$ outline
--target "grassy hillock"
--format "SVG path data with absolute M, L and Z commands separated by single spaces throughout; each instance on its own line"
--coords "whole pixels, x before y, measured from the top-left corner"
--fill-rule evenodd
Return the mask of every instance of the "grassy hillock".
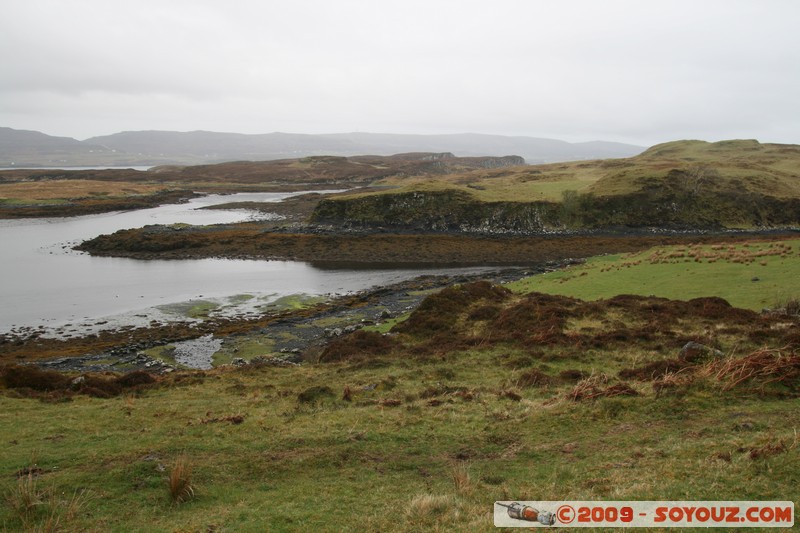
M 767 227 L 797 225 L 800 220 L 800 146 L 761 144 L 756 141 L 726 141 L 715 143 L 699 141 L 677 141 L 656 146 L 633 158 L 473 171 L 441 177 L 432 182 L 429 178 L 387 179 L 377 182 L 384 189 L 332 198 L 321 202 L 314 217 L 317 222 L 358 226 L 384 226 L 436 231 L 443 228 L 442 211 L 452 216 L 445 222 L 448 230 L 511 232 L 535 232 L 618 227 L 662 227 L 676 229 L 699 228 L 707 229 Z M 431 216 L 427 208 L 436 205 L 439 220 Z
M 7 530 L 124 531 L 494 531 L 491 506 L 495 500 L 795 500 L 800 468 L 797 430 L 800 425 L 800 321 L 795 304 L 767 314 L 728 305 L 719 291 L 737 292 L 738 273 L 758 268 L 765 283 L 786 281 L 797 268 L 796 240 L 726 247 L 659 248 L 637 257 L 602 258 L 585 276 L 574 270 L 562 285 L 585 297 L 591 284 L 580 286 L 579 280 L 616 274 L 612 292 L 640 292 L 622 279 L 637 268 L 648 269 L 657 283 L 657 269 L 679 267 L 685 276 L 701 276 L 710 261 L 731 266 L 715 285 L 705 283 L 701 297 L 680 293 L 688 284 L 676 281 L 672 299 L 654 296 L 605 296 L 593 301 L 540 292 L 534 279 L 509 287 L 477 282 L 447 288 L 428 297 L 416 310 L 394 323 L 389 336 L 365 329 L 331 342 L 315 361 L 287 367 L 262 363 L 161 377 L 155 382 L 91 374 L 80 380 L 44 372 L 3 370 L 0 422 L 5 451 L 0 457 L 1 524 Z

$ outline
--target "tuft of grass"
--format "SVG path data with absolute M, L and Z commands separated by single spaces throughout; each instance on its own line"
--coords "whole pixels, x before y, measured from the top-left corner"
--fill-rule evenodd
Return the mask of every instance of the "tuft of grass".
M 6 503 L 20 523 L 27 527 L 36 514 L 38 509 L 45 504 L 46 496 L 43 491 L 39 489 L 37 479 L 31 472 L 26 475 L 19 477 L 15 486 L 5 494 L 5 499 Z
M 195 487 L 193 481 L 193 471 L 188 459 L 185 455 L 180 455 L 175 460 L 170 470 L 168 481 L 168 487 L 170 496 L 173 504 L 179 504 L 187 502 L 195 496 Z
M 79 514 L 92 499 L 88 490 L 75 491 L 70 497 L 65 499 L 57 493 L 53 486 L 42 488 L 36 475 L 31 472 L 18 478 L 17 483 L 5 492 L 4 499 L 7 507 L 11 512 L 12 516 L 25 531 L 50 532 L 73 530 L 71 526 L 79 516 Z
M 462 495 L 470 493 L 474 488 L 470 474 L 469 464 L 462 461 L 454 463 L 451 468 L 451 476 L 456 493 Z
M 406 517 L 413 523 L 427 522 L 435 518 L 445 514 L 455 506 L 455 498 L 451 495 L 443 495 L 421 494 L 413 497 L 406 510 Z

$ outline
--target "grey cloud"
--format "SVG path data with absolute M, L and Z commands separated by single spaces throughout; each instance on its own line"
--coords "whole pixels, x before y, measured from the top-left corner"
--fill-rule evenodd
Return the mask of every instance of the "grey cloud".
M 0 75 L 0 125 L 82 137 L 128 129 L 210 129 L 258 133 L 281 130 L 314 133 L 358 130 L 410 133 L 444 133 L 470 131 L 516 135 L 550 136 L 573 140 L 607 139 L 646 144 L 686 137 L 714 139 L 744 136 L 783 142 L 800 142 L 796 96 L 800 90 L 800 34 L 793 26 L 800 17 L 800 4 L 789 0 L 745 1 L 546 1 L 500 0 L 492 3 L 454 0 L 344 1 L 301 0 L 292 2 L 147 0 L 136 2 L 85 0 L 62 2 L 39 0 L 7 0 L 0 5 L 0 49 L 9 50 Z

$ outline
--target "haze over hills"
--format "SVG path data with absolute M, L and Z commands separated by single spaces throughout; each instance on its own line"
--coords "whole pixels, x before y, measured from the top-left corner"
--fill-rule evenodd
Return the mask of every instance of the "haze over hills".
M 270 160 L 321 155 L 351 156 L 356 155 L 389 155 L 407 152 L 451 152 L 458 156 L 493 156 L 516 155 L 523 157 L 529 163 L 539 163 L 633 156 L 643 151 L 644 147 L 620 143 L 600 141 L 579 143 L 571 143 L 554 139 L 477 134 L 454 134 L 432 135 L 356 133 L 320 134 L 291 134 L 287 133 L 245 134 L 198 131 L 191 132 L 151 131 L 123 132 L 80 141 L 69 137 L 56 137 L 37 132 L 0 127 L 0 167 L 79 166 L 129 166 L 171 164 L 188 165 L 244 160 Z

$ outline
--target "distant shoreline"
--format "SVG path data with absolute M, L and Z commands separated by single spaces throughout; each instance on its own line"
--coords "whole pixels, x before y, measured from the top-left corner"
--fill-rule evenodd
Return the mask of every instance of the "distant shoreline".
M 105 166 L 101 165 L 91 166 L 45 166 L 21 165 L 19 166 L 6 166 L 0 167 L 0 171 L 19 170 L 63 170 L 67 171 L 86 170 L 133 170 L 146 172 L 158 165 L 121 165 Z

